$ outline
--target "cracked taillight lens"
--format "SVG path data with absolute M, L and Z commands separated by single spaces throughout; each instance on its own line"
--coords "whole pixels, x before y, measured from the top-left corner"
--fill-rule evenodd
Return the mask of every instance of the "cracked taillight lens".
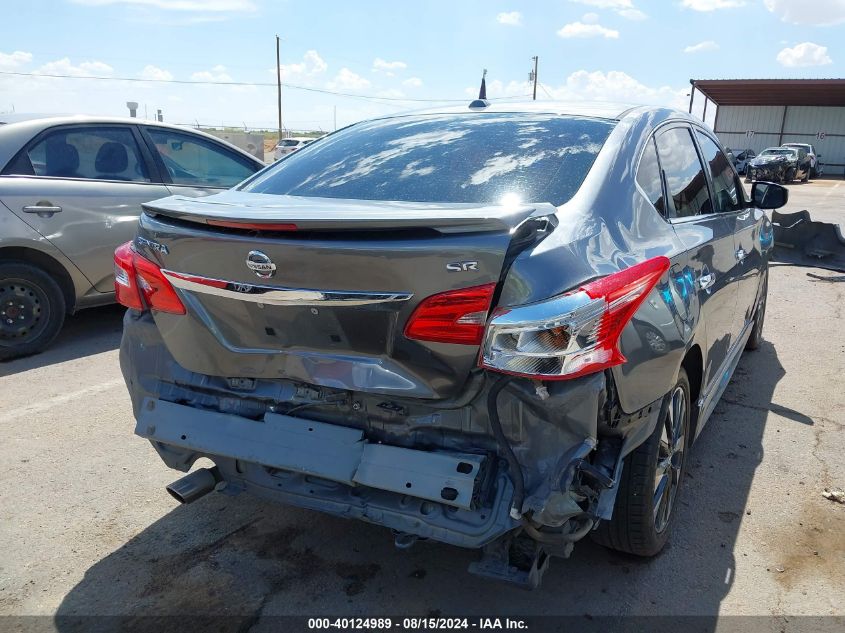
M 544 380 L 569 379 L 603 370 L 625 362 L 625 358 L 618 347 L 619 339 L 625 326 L 668 268 L 670 261 L 662 255 L 586 284 L 576 290 L 543 302 L 495 311 L 486 329 L 479 365 L 491 370 Z

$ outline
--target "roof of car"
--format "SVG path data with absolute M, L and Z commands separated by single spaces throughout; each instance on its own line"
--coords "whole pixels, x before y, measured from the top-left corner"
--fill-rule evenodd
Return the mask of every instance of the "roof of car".
M 468 99 L 465 104 L 434 107 L 402 113 L 393 116 L 447 114 L 455 114 L 471 112 L 502 113 L 538 113 L 583 116 L 618 120 L 631 110 L 641 108 L 648 109 L 653 107 L 639 104 L 590 101 L 567 102 L 561 101 L 545 101 L 505 100 L 488 101 L 485 107 L 470 107 L 472 100 Z M 659 109 L 658 105 L 652 108 Z

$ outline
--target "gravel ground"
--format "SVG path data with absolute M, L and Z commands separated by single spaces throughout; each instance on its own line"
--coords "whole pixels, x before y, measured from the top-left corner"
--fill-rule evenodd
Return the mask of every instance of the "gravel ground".
M 588 541 L 578 544 L 570 561 L 554 560 L 540 591 L 526 592 L 467 575 L 466 568 L 475 553 L 432 543 L 420 543 L 408 552 L 395 550 L 387 529 L 214 493 L 189 506 L 179 506 L 163 490 L 178 475 L 164 466 L 149 444 L 131 434 L 134 424 L 117 361 L 122 311 L 114 307 L 91 310 L 71 318 L 56 344 L 40 356 L 0 365 L 0 615 L 159 614 L 424 614 L 718 615 L 845 615 L 845 506 L 823 498 L 825 487 L 845 487 L 845 338 L 842 333 L 843 274 L 775 265 L 771 271 L 764 346 L 744 356 L 729 387 L 690 456 L 690 467 L 670 544 L 660 556 L 646 561 L 616 554 Z M 793 186 L 789 210 L 809 209 L 819 220 L 842 218 L 845 186 L 835 180 Z

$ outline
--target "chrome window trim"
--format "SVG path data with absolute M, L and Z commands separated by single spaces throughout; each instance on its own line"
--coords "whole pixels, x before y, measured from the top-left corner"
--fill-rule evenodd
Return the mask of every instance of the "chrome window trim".
M 407 301 L 413 297 L 413 293 L 393 292 L 324 290 L 262 285 L 215 279 L 162 269 L 162 273 L 175 288 L 188 291 L 248 302 L 284 306 L 316 306 L 331 307 L 372 305 Z

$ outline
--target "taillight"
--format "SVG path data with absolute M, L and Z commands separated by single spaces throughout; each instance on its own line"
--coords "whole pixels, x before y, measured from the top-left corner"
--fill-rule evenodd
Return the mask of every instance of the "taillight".
M 405 337 L 412 339 L 436 342 L 475 345 L 480 344 L 484 334 L 484 327 L 496 285 L 495 283 L 483 285 L 445 292 L 428 297 L 419 304 L 407 322 L 405 329 Z
M 494 312 L 486 331 L 480 362 L 481 366 L 492 370 L 544 380 L 570 379 L 609 368 L 627 361 L 617 346 L 623 329 L 670 265 L 669 260 L 662 255 L 584 285 L 575 291 L 542 302 Z
M 185 314 L 185 308 L 169 281 L 164 277 L 159 266 L 134 251 L 131 242 L 127 242 L 116 249 L 114 254 L 115 274 L 115 287 L 117 302 L 127 307 L 138 310 L 150 309 L 173 314 Z

